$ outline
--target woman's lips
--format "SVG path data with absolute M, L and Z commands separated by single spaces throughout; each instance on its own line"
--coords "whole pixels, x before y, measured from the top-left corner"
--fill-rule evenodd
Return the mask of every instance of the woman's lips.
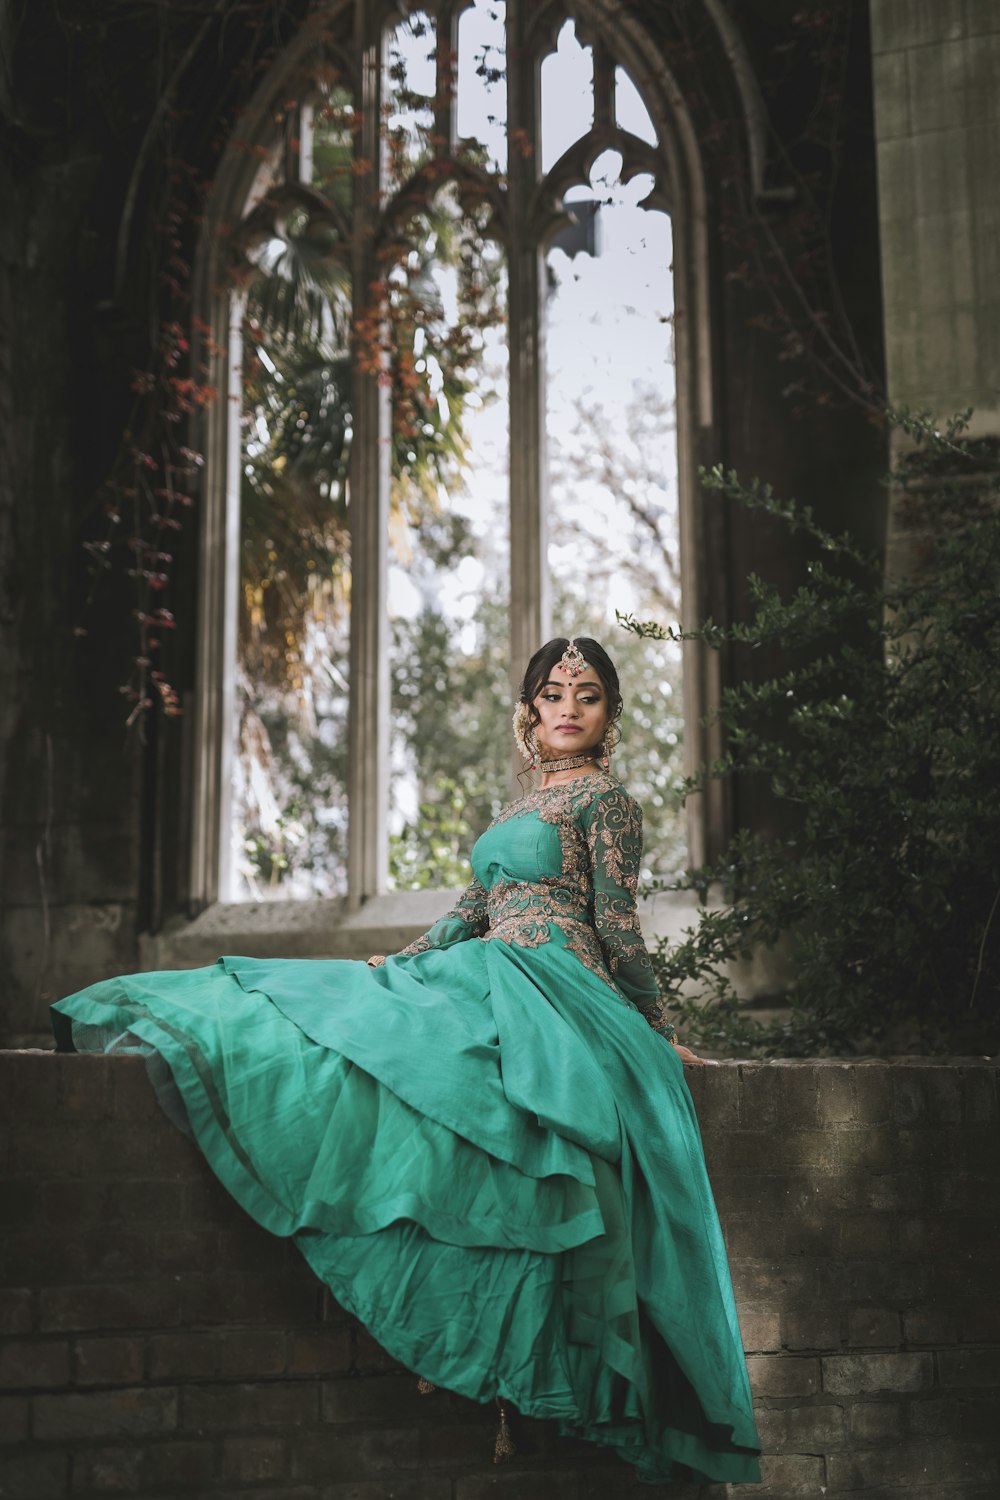
M 571 725 L 560 725 L 558 728 L 558 732 L 573 734 L 577 734 L 583 731 L 579 726 Z

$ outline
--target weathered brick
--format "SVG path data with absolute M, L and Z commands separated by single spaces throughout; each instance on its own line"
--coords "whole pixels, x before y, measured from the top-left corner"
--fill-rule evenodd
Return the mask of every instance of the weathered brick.
M 86 1143 L 79 1125 L 70 1122 L 52 1123 L 53 1119 L 59 1120 L 54 1109 L 48 1123 L 37 1122 L 27 1123 L 20 1119 L 10 1130 L 10 1175 L 14 1177 L 23 1176 L 43 1180 L 50 1177 L 84 1169 L 87 1163 Z
M 176 1325 L 179 1320 L 179 1290 L 176 1282 L 147 1280 L 117 1285 L 81 1285 L 43 1289 L 39 1295 L 39 1326 L 43 1331 L 124 1329 L 151 1328 Z
M 155 1180 L 133 1179 L 116 1183 L 112 1195 L 112 1221 L 142 1224 L 154 1227 L 161 1225 L 174 1225 L 183 1221 L 188 1185 L 182 1180 Z
M 996 1261 L 1000 1254 L 1000 1225 L 995 1216 L 989 1217 L 967 1214 L 932 1218 L 923 1216 L 906 1217 L 897 1225 L 897 1253 L 903 1256 L 918 1258 L 932 1258 L 975 1255 L 979 1259 Z
M 847 1407 L 850 1423 L 851 1448 L 858 1448 L 870 1445 L 897 1442 L 903 1439 L 907 1431 L 907 1410 L 903 1404 L 897 1401 L 885 1400 L 878 1402 L 858 1402 Z
M 784 1250 L 787 1255 L 830 1256 L 837 1254 L 838 1238 L 838 1227 L 828 1216 L 802 1214 L 787 1217 L 784 1222 Z
M 786 1237 L 786 1220 L 755 1214 L 730 1214 L 722 1220 L 727 1251 L 730 1257 L 750 1259 L 763 1258 L 778 1258 L 784 1254 Z
M 893 1099 L 890 1078 L 890 1064 L 856 1064 L 854 1072 L 855 1095 L 858 1125 L 870 1125 L 888 1121 L 892 1116 Z
M 227 1329 L 214 1332 L 183 1332 L 155 1335 L 150 1340 L 150 1374 L 152 1379 L 211 1378 L 245 1378 L 282 1374 L 285 1369 L 286 1336 L 275 1330 L 249 1330 Z
M 213 1226 L 206 1228 L 215 1239 L 217 1256 L 231 1274 L 249 1273 L 282 1276 L 293 1270 L 302 1270 L 305 1264 L 293 1241 L 268 1234 L 247 1217 L 240 1226 L 220 1230 Z
M 903 1337 L 906 1343 L 912 1345 L 926 1344 L 934 1346 L 958 1343 L 958 1320 L 954 1311 L 946 1308 L 929 1307 L 906 1311 L 903 1315 Z
M 752 1310 L 741 1309 L 739 1319 L 744 1349 L 755 1352 L 762 1352 L 780 1349 L 782 1344 L 780 1315 L 773 1311 Z
M 135 1126 L 142 1121 L 155 1121 L 162 1124 L 163 1117 L 148 1076 L 144 1060 L 137 1057 L 124 1057 L 117 1059 L 113 1072 L 113 1113 L 123 1124 Z
M 144 1347 L 142 1339 L 131 1337 L 108 1337 L 77 1340 L 74 1346 L 74 1362 L 75 1382 L 79 1385 L 135 1385 L 143 1379 Z
M 383 1428 L 353 1433 L 329 1425 L 322 1433 L 304 1433 L 294 1439 L 291 1472 L 294 1478 L 318 1478 L 330 1483 L 387 1476 L 420 1467 L 420 1435 L 417 1428 Z
M 354 1369 L 362 1376 L 372 1374 L 410 1374 L 401 1363 L 390 1356 L 367 1331 L 363 1326 L 357 1325 L 354 1333 L 352 1363 Z
M 249 1220 L 246 1213 L 225 1191 L 218 1180 L 213 1176 L 205 1163 L 196 1158 L 191 1172 L 183 1181 L 184 1201 L 183 1222 L 190 1227 L 206 1226 L 221 1230 L 227 1229 L 243 1233 Z
M 876 1354 L 848 1354 L 824 1356 L 822 1360 L 823 1390 L 829 1393 L 841 1395 L 853 1395 L 875 1391 L 908 1392 L 923 1389 L 931 1385 L 933 1378 L 932 1355 L 924 1353 L 880 1353 Z
M 478 1423 L 449 1424 L 437 1422 L 423 1427 L 420 1436 L 421 1464 L 431 1467 L 465 1468 L 482 1465 L 492 1458 L 495 1442 L 496 1421 L 494 1413 Z M 527 1458 L 527 1452 L 523 1444 L 515 1437 L 519 1455 Z
M 24 1389 L 51 1389 L 69 1384 L 69 1348 L 64 1340 L 33 1339 L 29 1340 L 8 1340 L 0 1345 L 0 1388 L 9 1390 Z
M 149 1373 L 152 1380 L 178 1380 L 216 1377 L 221 1374 L 222 1354 L 221 1346 L 224 1335 L 219 1333 L 179 1331 L 175 1333 L 155 1334 L 149 1338 Z
M 8 1096 L 10 1104 L 11 1121 L 24 1123 L 33 1122 L 49 1123 L 59 1115 L 59 1076 L 61 1059 L 50 1051 L 23 1050 L 17 1053 L 7 1073 Z
M 874 1346 L 896 1348 L 900 1340 L 900 1321 L 898 1313 L 889 1308 L 854 1308 L 848 1314 L 848 1344 L 852 1347 L 867 1347 Z
M 824 1263 L 821 1284 L 822 1299 L 845 1303 L 860 1302 L 884 1305 L 924 1301 L 933 1292 L 938 1268 L 929 1262 L 904 1261 L 891 1256 L 883 1259 L 830 1259 Z
M 961 1166 L 962 1148 L 962 1132 L 922 1125 L 914 1128 L 898 1128 L 893 1137 L 895 1167 L 902 1170 L 912 1167 L 920 1168 L 926 1176 L 956 1170 Z
M 963 1118 L 966 1123 L 976 1125 L 985 1125 L 995 1122 L 1000 1114 L 1000 1094 L 998 1088 L 1000 1076 L 996 1067 L 963 1067 L 959 1072 L 963 1106 Z
M 839 1222 L 839 1253 L 843 1256 L 853 1258 L 880 1258 L 889 1254 L 891 1250 L 891 1227 L 890 1216 L 886 1214 L 845 1215 Z
M 783 1130 L 815 1127 L 820 1119 L 817 1109 L 817 1081 L 815 1068 L 778 1063 L 766 1064 L 744 1064 L 739 1067 L 740 1119 L 744 1127 L 755 1131 L 766 1125 L 777 1125 Z
M 13 1233 L 9 1235 L 3 1248 L 5 1275 L 15 1282 L 33 1282 L 36 1286 L 63 1280 L 81 1278 L 85 1273 L 83 1247 L 78 1234 L 31 1231 L 26 1233 Z
M 451 1481 L 447 1477 L 427 1476 L 421 1478 L 398 1480 L 349 1481 L 325 1487 L 323 1491 L 324 1500 L 451 1500 Z
M 28 1436 L 29 1400 L 26 1396 L 12 1396 L 0 1396 L 0 1444 L 12 1444 L 24 1441 Z
M 160 1487 L 200 1485 L 211 1479 L 216 1473 L 216 1447 L 214 1443 L 188 1440 L 171 1440 L 152 1443 L 145 1448 L 142 1477 L 145 1489 L 154 1491 Z
M 1000 1387 L 1000 1349 L 994 1348 L 978 1349 L 941 1350 L 937 1356 L 939 1385 L 945 1389 L 956 1389 L 970 1387 Z
M 820 1308 L 791 1309 L 782 1315 L 782 1344 L 790 1350 L 838 1350 L 842 1341 L 842 1316 L 838 1308 Z
M 857 1069 L 852 1064 L 831 1063 L 816 1068 L 816 1081 L 818 1089 L 818 1114 L 821 1122 L 831 1124 L 856 1123 L 858 1116 L 856 1085 Z
M 420 1393 L 415 1376 L 388 1375 L 325 1381 L 322 1388 L 321 1413 L 323 1422 L 341 1423 L 382 1422 L 390 1426 L 425 1421 L 431 1411 L 437 1409 L 440 1417 L 440 1403 L 445 1394 L 439 1392 L 429 1397 Z
M 346 1374 L 351 1362 L 352 1333 L 348 1324 L 324 1324 L 315 1331 L 294 1331 L 288 1336 L 287 1370 L 290 1375 L 331 1375 Z
M 995 1299 L 986 1301 L 978 1298 L 965 1302 L 959 1301 L 953 1307 L 958 1326 L 958 1341 L 966 1343 L 1000 1343 L 1000 1303 Z M 944 1343 L 956 1342 L 951 1338 L 943 1338 L 938 1341 Z
M 193 1274 L 178 1278 L 179 1322 L 185 1325 L 212 1325 L 228 1324 L 271 1325 L 284 1328 L 292 1324 L 307 1323 L 315 1318 L 318 1294 L 316 1284 L 286 1277 L 268 1276 L 231 1277 L 221 1272 L 198 1277 Z
M 829 1491 L 835 1493 L 859 1489 L 867 1485 L 891 1484 L 903 1490 L 936 1483 L 949 1486 L 995 1479 L 998 1473 L 997 1455 L 971 1446 L 940 1442 L 921 1444 L 911 1442 L 900 1447 L 868 1449 L 852 1453 L 831 1453 L 827 1459 L 827 1475 Z
M 62 1117 L 87 1122 L 109 1118 L 113 1112 L 112 1097 L 113 1069 L 105 1058 L 93 1055 L 55 1057 L 59 1079 L 58 1114 Z
M 35 1436 L 44 1439 L 100 1438 L 119 1435 L 132 1436 L 168 1433 L 177 1426 L 178 1396 L 176 1389 L 168 1388 L 149 1389 L 140 1387 L 111 1391 L 93 1391 L 36 1397 L 33 1404 Z
M 578 1483 L 577 1500 L 649 1500 L 650 1486 L 641 1483 L 625 1465 L 618 1463 L 613 1469 L 605 1464 L 595 1469 L 582 1468 L 577 1475 Z M 728 1490 L 722 1486 L 698 1486 L 672 1482 L 669 1488 L 661 1492 L 672 1500 L 727 1500 Z
M 775 1500 L 786 1500 L 790 1497 L 805 1495 L 813 1500 L 823 1493 L 824 1479 L 824 1460 L 819 1457 L 799 1455 L 763 1455 L 761 1461 L 762 1487 L 754 1493 L 762 1497 L 771 1497 Z
M 818 1359 L 809 1357 L 785 1355 L 749 1356 L 747 1363 L 752 1389 L 757 1396 L 811 1396 L 820 1389 L 820 1364 Z
M 151 1238 L 147 1231 L 110 1224 L 86 1231 L 80 1238 L 84 1261 L 84 1274 L 89 1278 L 112 1280 L 143 1275 L 152 1263 L 161 1275 L 170 1275 L 176 1268 L 161 1261 L 154 1252 Z
M 723 1126 L 736 1126 L 739 1122 L 739 1066 L 731 1063 L 724 1063 L 714 1068 L 695 1068 L 687 1070 L 686 1077 L 700 1122 L 712 1121 Z
M 774 1305 L 810 1303 L 820 1300 L 824 1282 L 824 1271 L 822 1263 L 811 1260 L 788 1261 L 766 1260 L 760 1261 L 734 1259 L 731 1265 L 732 1278 L 738 1302 L 759 1302 L 769 1295 Z
M 206 1266 L 211 1266 L 219 1256 L 219 1237 L 215 1229 L 177 1229 L 157 1229 L 153 1241 L 158 1271 L 174 1275 L 192 1272 L 196 1275 L 202 1274 Z M 226 1265 L 232 1265 L 225 1256 Z
M 913 1398 L 907 1405 L 907 1420 L 909 1431 L 919 1438 L 926 1439 L 932 1437 L 954 1437 L 961 1431 L 960 1409 L 966 1406 L 967 1402 L 961 1402 L 954 1396 L 941 1397 L 933 1394 Z M 979 1438 L 995 1438 L 998 1429 L 996 1405 L 994 1400 L 993 1420 L 989 1432 L 962 1433 L 963 1436 L 975 1436 Z
M 11 1232 L 29 1232 L 42 1222 L 42 1183 L 28 1179 L 7 1177 L 3 1182 L 2 1191 L 4 1211 L 4 1222 Z
M 141 1448 L 114 1447 L 86 1448 L 73 1454 L 72 1471 L 72 1494 L 123 1494 L 131 1496 L 140 1492 L 143 1452 Z
M 58 1451 L 13 1451 L 0 1455 L 0 1494 L 13 1500 L 64 1500 L 69 1491 L 69 1455 Z
M 916 1167 L 908 1164 L 858 1181 L 858 1207 L 868 1208 L 880 1212 L 920 1210 L 934 1195 L 937 1180 L 931 1173 L 919 1171 Z
M 181 1394 L 181 1425 L 186 1431 L 225 1430 L 236 1432 L 272 1427 L 286 1428 L 316 1425 L 319 1415 L 319 1391 L 313 1382 L 241 1384 L 183 1387 Z
M 101 1121 L 89 1124 L 83 1135 L 84 1143 L 83 1168 L 99 1163 L 103 1174 L 110 1177 L 139 1176 L 145 1179 L 169 1179 L 186 1177 L 194 1169 L 207 1170 L 199 1157 L 194 1142 L 164 1120 L 137 1123 L 133 1128 L 117 1120 Z
M 6 1337 L 31 1332 L 34 1309 L 33 1291 L 27 1287 L 10 1287 L 0 1289 L 0 1335 Z
M 232 1437 L 226 1439 L 223 1445 L 221 1472 L 223 1479 L 248 1483 L 283 1477 L 286 1472 L 287 1460 L 287 1445 L 284 1439 L 279 1437 Z
M 759 1407 L 754 1411 L 764 1451 L 768 1453 L 830 1452 L 847 1446 L 847 1416 L 844 1408 L 838 1405 L 808 1404 L 809 1405 L 769 1408 Z
M 576 1472 L 556 1471 L 525 1471 L 511 1466 L 501 1470 L 463 1477 L 455 1481 L 454 1500 L 578 1500 L 579 1482 Z
M 775 1216 L 806 1211 L 823 1206 L 830 1184 L 805 1171 L 778 1172 L 771 1170 L 760 1172 L 741 1171 L 737 1162 L 729 1171 L 713 1170 L 710 1177 L 721 1215 L 744 1212 Z
M 53 1177 L 41 1183 L 42 1197 L 38 1215 L 41 1225 L 63 1230 L 68 1223 L 78 1231 L 95 1224 L 115 1222 L 119 1217 L 119 1193 L 126 1193 L 132 1184 L 122 1184 L 116 1187 L 98 1175 L 89 1175 L 81 1180 Z
M 960 1398 L 953 1398 L 941 1403 L 951 1414 L 952 1426 L 946 1430 L 947 1436 L 957 1435 L 975 1442 L 987 1442 L 995 1447 L 1000 1426 L 1000 1391 L 992 1390 L 987 1395 L 966 1395 Z
M 889 1172 L 895 1163 L 895 1137 L 889 1127 L 869 1126 L 853 1128 L 841 1127 L 830 1136 L 836 1144 L 836 1165 L 842 1173 L 855 1175 L 881 1174 Z
M 895 1118 L 903 1125 L 924 1124 L 940 1125 L 958 1123 L 962 1117 L 962 1103 L 958 1070 L 946 1067 L 904 1067 L 894 1069 L 892 1075 Z

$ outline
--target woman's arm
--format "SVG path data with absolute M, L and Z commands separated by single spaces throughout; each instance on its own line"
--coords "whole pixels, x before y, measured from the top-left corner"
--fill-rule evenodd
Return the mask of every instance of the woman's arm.
M 594 923 L 609 972 L 615 983 L 647 1019 L 652 1028 L 676 1044 L 676 1030 L 667 1018 L 640 927 L 636 907 L 636 893 L 642 848 L 642 815 L 640 805 L 621 788 L 616 787 L 594 799 L 582 816 L 591 857 L 594 896 Z
M 446 948 L 458 942 L 481 936 L 488 930 L 489 922 L 485 890 L 477 879 L 473 878 L 457 903 L 422 936 L 399 951 L 398 957 L 410 956 L 434 948 Z

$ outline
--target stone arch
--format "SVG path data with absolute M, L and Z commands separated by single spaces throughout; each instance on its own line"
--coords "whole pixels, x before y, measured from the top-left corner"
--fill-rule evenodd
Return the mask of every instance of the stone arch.
M 274 102 L 316 53 L 316 31 L 306 23 L 262 80 L 222 156 L 206 208 L 196 264 L 194 300 L 203 322 L 214 330 L 214 346 L 193 350 L 209 367 L 209 380 L 226 396 L 207 415 L 203 444 L 206 454 L 199 546 L 200 562 L 191 811 L 190 894 L 195 908 L 217 900 L 230 750 L 226 728 L 231 703 L 236 621 L 235 594 L 238 533 L 238 442 L 233 442 L 233 410 L 239 395 L 239 333 L 225 280 L 226 230 L 243 217 L 260 169 L 256 146 L 279 147 L 281 131 L 274 118 Z M 685 624 L 692 624 L 704 615 L 706 550 L 696 469 L 717 454 L 717 320 L 713 309 L 711 176 L 692 113 L 667 51 L 637 9 L 606 0 L 576 0 L 569 6 L 552 2 L 532 17 L 535 29 L 569 18 L 602 40 L 639 89 L 656 130 L 665 181 L 656 205 L 671 212 L 675 228 L 676 343 L 681 551 Z M 717 0 L 697 0 L 710 21 L 717 44 L 706 65 L 726 72 L 741 102 L 747 160 L 755 191 L 764 191 L 766 116 L 752 65 L 734 23 Z M 316 8 L 329 26 L 343 25 L 337 55 L 353 71 L 363 104 L 372 95 L 379 62 L 372 39 L 391 15 L 435 5 L 391 5 L 356 7 L 348 0 L 332 0 Z M 685 654 L 685 716 L 691 765 L 717 754 L 713 733 L 697 727 L 719 694 L 718 661 L 690 645 Z M 369 810 L 385 777 L 377 766 L 354 788 L 352 846 L 369 850 L 352 880 L 360 900 L 377 890 L 376 825 Z M 723 841 L 727 816 L 719 789 L 707 790 L 692 830 L 691 857 L 696 863 Z M 514 642 L 515 659 L 540 636 L 546 611 L 540 591 L 535 607 L 523 611 L 522 639 Z M 359 686 L 361 716 L 385 713 L 384 692 L 371 682 Z M 380 621 L 363 613 L 357 625 L 369 659 L 378 652 Z M 360 545 L 378 551 L 377 515 L 370 515 Z M 529 542 L 524 558 L 528 571 L 540 572 L 539 547 Z M 363 399 L 378 404 L 379 394 L 370 389 Z M 378 129 L 365 119 L 364 131 Z

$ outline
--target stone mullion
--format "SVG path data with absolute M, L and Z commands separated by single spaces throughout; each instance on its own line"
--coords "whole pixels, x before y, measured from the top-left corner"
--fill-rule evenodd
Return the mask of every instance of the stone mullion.
M 355 359 L 352 377 L 352 431 L 348 515 L 351 540 L 351 618 L 348 738 L 348 903 L 353 909 L 386 888 L 388 849 L 387 829 L 388 789 L 389 684 L 387 625 L 387 551 L 390 466 L 390 415 L 388 393 L 380 388 L 377 374 L 361 370 Z M 356 11 L 355 51 L 358 73 L 354 94 L 362 117 L 354 148 L 359 169 L 355 174 L 352 273 L 355 320 L 365 311 L 379 272 L 375 249 L 382 167 L 381 137 L 382 51 L 381 25 L 360 5 Z
M 436 94 L 434 102 L 434 153 L 435 157 L 451 156 L 456 144 L 455 99 L 456 78 L 454 60 L 457 56 L 458 42 L 458 18 L 453 5 L 443 5 L 438 13 L 436 35 Z
M 534 232 L 533 207 L 537 170 L 538 68 L 527 42 L 529 11 L 521 0 L 510 0 L 507 11 L 509 354 L 510 406 L 510 627 L 513 689 L 517 688 L 526 661 L 549 633 L 549 620 L 545 506 L 544 373 L 541 278 L 541 250 Z

